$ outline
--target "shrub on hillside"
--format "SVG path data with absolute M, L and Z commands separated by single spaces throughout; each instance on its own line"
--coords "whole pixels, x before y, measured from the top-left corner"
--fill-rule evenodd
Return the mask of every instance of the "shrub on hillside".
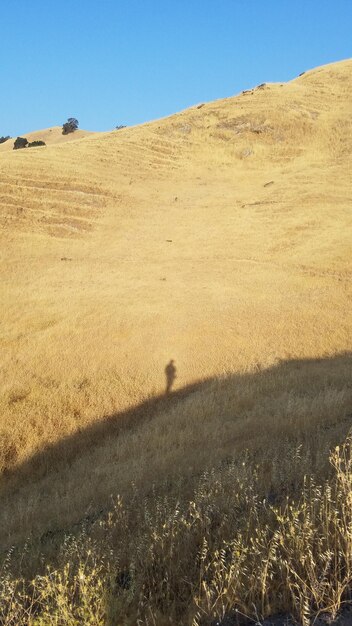
M 126 126 L 124 125 L 119 125 L 115 127 L 116 130 L 120 130 L 126 128 Z
M 10 136 L 1 136 L 0 139 L 0 144 L 5 143 L 9 138 L 10 140 Z
M 66 135 L 67 134 L 71 133 L 77 130 L 78 128 L 79 123 L 77 119 L 73 118 L 68 118 L 67 122 L 64 123 L 62 129 L 62 134 Z
M 14 143 L 14 147 L 13 148 L 14 150 L 19 149 L 25 148 L 28 144 L 28 140 L 25 138 L 21 137 L 17 137 L 17 138 Z
M 35 141 L 28 143 L 28 146 L 26 147 L 31 147 L 44 146 L 46 145 L 44 141 L 40 140 L 35 140 Z

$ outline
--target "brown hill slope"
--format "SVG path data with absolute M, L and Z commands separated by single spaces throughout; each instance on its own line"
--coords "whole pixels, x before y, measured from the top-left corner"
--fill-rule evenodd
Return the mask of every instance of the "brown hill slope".
M 83 451 L 79 444 L 71 470 L 50 470 L 50 454 L 39 464 L 23 465 L 19 491 L 8 495 L 1 515 L 6 538 L 46 528 L 55 515 L 58 526 L 79 518 L 89 505 L 98 506 L 128 478 L 141 477 L 140 468 L 149 466 L 149 482 L 176 470 L 191 474 L 205 466 L 216 439 L 216 458 L 261 442 L 260 420 L 279 450 L 281 439 L 290 436 L 283 424 L 309 424 L 312 447 L 320 418 L 325 446 L 345 430 L 352 392 L 343 366 L 315 375 L 311 398 L 303 384 L 290 386 L 276 363 L 298 359 L 303 382 L 305 358 L 330 357 L 351 348 L 351 195 L 350 174 L 352 162 L 351 119 L 352 60 L 315 69 L 286 84 L 268 84 L 236 96 L 192 108 L 171 117 L 137 127 L 88 136 L 80 140 L 31 151 L 0 153 L 2 350 L 0 459 L 5 492 L 14 484 L 8 474 L 47 446 L 78 434 L 108 415 L 118 415 L 165 391 L 165 365 L 173 358 L 177 369 L 174 390 L 182 390 L 193 383 L 225 375 L 240 376 L 268 367 L 269 387 L 263 386 L 261 376 L 243 390 L 217 394 L 209 386 L 179 403 L 177 395 L 167 401 L 165 423 L 180 425 L 163 436 L 163 418 L 158 418 L 153 428 L 139 431 L 137 421 L 130 434 L 94 447 L 94 435 Z M 205 413 L 208 426 L 201 431 L 198 421 Z M 186 441 L 191 451 L 182 455 Z
M 24 134 L 23 136 L 27 138 L 29 142 L 38 141 L 44 141 L 46 145 L 52 145 L 66 143 L 95 134 L 91 132 L 83 130 L 78 130 L 72 133 L 65 135 L 62 134 L 62 127 L 57 126 L 55 127 L 49 128 Z M 0 145 L 0 152 L 7 152 L 12 151 L 15 137 L 8 140 Z

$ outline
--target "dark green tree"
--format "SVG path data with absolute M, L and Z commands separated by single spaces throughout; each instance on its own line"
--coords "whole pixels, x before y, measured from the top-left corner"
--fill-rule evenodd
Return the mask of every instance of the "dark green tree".
M 71 133 L 78 129 L 79 121 L 75 118 L 68 118 L 67 122 L 64 123 L 62 127 L 62 134 L 66 135 L 67 134 Z
M 35 140 L 35 141 L 28 143 L 28 146 L 26 147 L 31 147 L 44 146 L 46 145 L 44 141 L 40 140 Z
M 17 138 L 14 143 L 14 147 L 13 148 L 14 150 L 19 149 L 25 148 L 28 144 L 28 140 L 26 138 L 18 137 Z

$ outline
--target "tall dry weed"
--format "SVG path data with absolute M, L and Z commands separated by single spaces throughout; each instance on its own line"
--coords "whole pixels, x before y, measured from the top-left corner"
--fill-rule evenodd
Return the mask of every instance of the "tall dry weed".
M 324 484 L 319 485 L 311 478 L 306 478 L 300 497 L 292 500 L 286 496 L 275 504 L 263 498 L 256 468 L 244 458 L 219 469 L 206 472 L 201 478 L 191 500 L 175 500 L 173 496 L 155 494 L 143 500 L 136 489 L 129 503 L 117 498 L 111 512 L 77 535 L 67 536 L 55 558 L 43 559 L 42 572 L 27 578 L 22 572 L 30 567 L 31 547 L 27 549 L 18 568 L 18 555 L 10 552 L 2 565 L 0 623 L 9 626 L 29 624 L 33 626 L 77 624 L 144 624 L 161 626 L 165 624 L 201 625 L 220 624 L 225 620 L 259 620 L 278 612 L 288 614 L 303 624 L 310 624 L 320 613 L 328 613 L 333 619 L 351 598 L 352 565 L 352 465 L 351 439 L 337 447 L 330 456 L 332 474 Z

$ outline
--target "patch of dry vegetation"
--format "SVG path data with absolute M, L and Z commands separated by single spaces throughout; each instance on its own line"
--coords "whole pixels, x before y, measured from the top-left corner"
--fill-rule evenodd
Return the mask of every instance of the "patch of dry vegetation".
M 349 440 L 330 455 L 334 473 L 322 486 L 307 478 L 299 498 L 276 504 L 264 500 L 256 468 L 243 459 L 217 472 L 213 471 L 202 476 L 189 502 L 155 494 L 144 502 L 137 490 L 127 504 L 117 498 L 110 513 L 77 536 L 67 536 L 54 562 L 30 581 L 15 576 L 12 567 L 18 568 L 18 556 L 10 553 L 4 563 L 0 574 L 1 622 L 5 626 L 28 624 L 35 626 L 46 624 L 77 625 L 147 624 L 151 625 L 182 624 L 191 626 L 245 623 L 249 620 L 259 622 L 272 614 L 282 613 L 309 625 L 323 612 L 333 619 L 351 598 L 352 568 L 352 468 L 351 445 Z M 22 571 L 28 565 L 28 552 L 23 552 L 21 560 Z

